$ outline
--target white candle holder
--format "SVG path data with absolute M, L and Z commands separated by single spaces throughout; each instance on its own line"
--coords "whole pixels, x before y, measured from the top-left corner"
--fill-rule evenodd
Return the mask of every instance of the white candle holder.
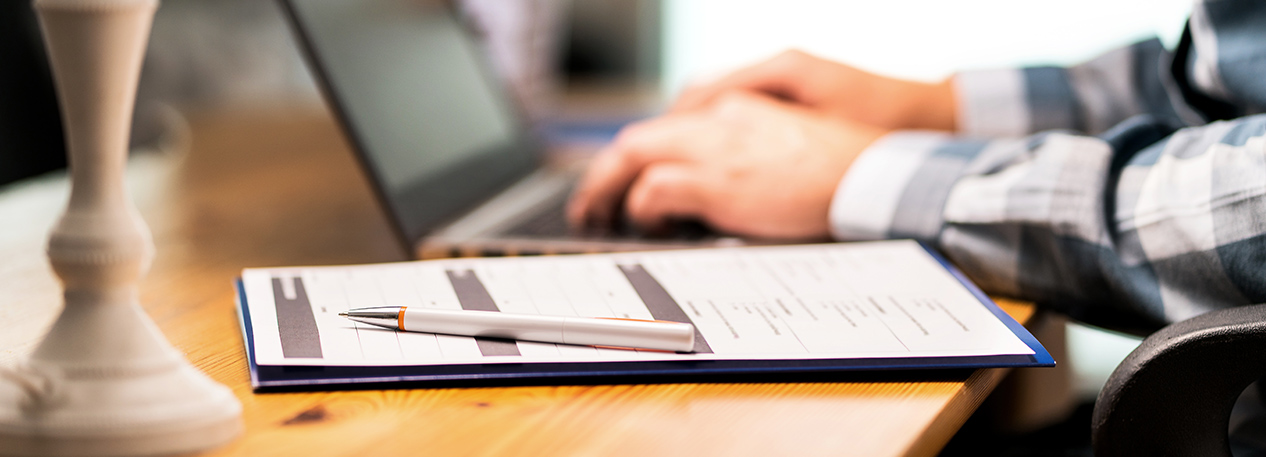
M 150 232 L 129 198 L 124 185 L 128 133 L 140 68 L 157 0 L 35 0 L 46 42 L 62 111 L 70 164 L 71 192 L 67 209 L 51 233 L 47 254 L 64 287 L 64 310 L 33 354 L 17 368 L 0 370 L 0 455 L 147 455 L 181 453 L 205 449 L 228 442 L 241 433 L 241 406 L 230 390 L 199 372 L 172 347 L 138 304 L 138 281 L 148 269 L 154 253 Z

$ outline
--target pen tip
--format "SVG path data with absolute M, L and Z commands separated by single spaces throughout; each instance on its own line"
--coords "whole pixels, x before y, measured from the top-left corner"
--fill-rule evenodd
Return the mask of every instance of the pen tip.
M 348 313 L 346 312 L 339 312 L 338 315 L 343 317 L 347 317 L 348 315 Z

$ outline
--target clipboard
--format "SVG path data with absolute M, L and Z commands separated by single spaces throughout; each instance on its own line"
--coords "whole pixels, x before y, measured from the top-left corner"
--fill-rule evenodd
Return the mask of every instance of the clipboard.
M 668 379 L 674 381 L 748 375 L 795 377 L 823 373 L 1054 366 L 1055 361 L 1035 338 L 933 249 L 915 241 L 893 241 L 794 246 L 750 247 L 548 257 L 454 259 L 353 266 L 246 269 L 236 282 L 238 307 L 253 388 L 258 392 L 358 387 L 496 385 L 567 383 L 634 383 Z M 630 291 L 626 306 L 639 299 L 644 307 L 661 308 L 651 314 L 670 313 L 665 300 L 679 312 L 667 320 L 692 320 L 701 331 L 701 343 L 717 348 L 710 354 L 637 354 L 617 349 L 597 350 L 592 354 L 566 347 L 551 356 L 541 342 L 485 341 L 484 347 L 469 337 L 440 337 L 455 347 L 486 352 L 475 355 L 356 361 L 352 355 L 314 354 L 308 331 L 344 337 L 353 332 L 390 343 L 389 334 L 420 342 L 431 336 L 357 327 L 349 321 L 343 328 L 323 317 L 313 317 L 321 325 L 298 325 L 288 320 L 270 320 L 266 317 L 306 308 L 316 316 L 340 311 L 337 306 L 360 307 L 346 298 L 340 303 L 332 286 L 341 275 L 387 284 L 385 277 L 413 281 L 405 272 L 416 272 L 429 291 L 441 289 L 443 276 L 453 282 L 485 277 L 484 299 L 510 306 L 514 292 L 504 287 L 517 279 L 505 272 L 530 271 L 547 278 L 549 270 L 565 276 L 563 264 L 594 273 L 617 289 L 622 276 Z M 806 321 L 782 326 L 783 333 L 768 340 L 775 346 L 790 333 L 809 342 L 808 333 L 820 332 L 825 342 L 802 345 L 832 348 L 833 325 L 841 326 L 840 335 L 848 333 L 847 322 L 828 319 L 826 312 L 853 313 L 855 326 L 869 307 L 867 318 L 899 328 L 907 318 L 919 326 L 908 328 L 908 350 L 737 353 L 725 348 L 759 348 L 767 340 L 754 339 L 751 346 L 734 346 L 725 331 L 751 333 L 764 331 L 757 326 L 749 330 L 735 322 L 725 323 L 740 329 L 727 329 L 707 319 L 699 298 L 709 290 L 693 291 L 689 281 L 670 278 L 675 272 L 685 275 L 700 265 L 743 263 L 765 268 L 774 265 L 768 275 L 794 275 L 818 262 L 844 261 L 874 259 L 874 269 L 901 267 L 920 274 L 903 278 L 893 284 L 921 282 L 920 287 L 945 294 L 934 304 L 918 292 L 891 290 L 887 304 L 874 297 L 832 297 L 829 289 L 795 296 L 796 290 L 786 291 L 803 306 L 803 313 L 786 306 L 792 300 L 771 304 L 771 291 L 751 299 L 747 311 L 754 309 L 773 330 L 780 321 Z M 993 332 L 969 351 L 917 350 L 920 339 L 932 332 L 944 332 L 939 344 L 953 343 L 959 325 L 963 332 Z M 288 357 L 280 344 L 266 344 L 285 337 L 293 339 Z M 507 345 L 524 349 L 522 355 L 497 353 Z M 840 279 L 825 276 L 803 284 L 831 284 Z M 346 346 L 323 340 L 323 348 L 347 351 Z M 815 309 L 823 311 L 811 317 L 827 323 L 805 324 Z M 886 285 L 865 284 L 870 295 Z M 823 267 L 818 273 L 850 271 Z M 737 306 L 729 319 L 744 313 Z M 750 269 L 747 276 L 766 274 Z M 714 307 L 723 299 L 709 300 Z

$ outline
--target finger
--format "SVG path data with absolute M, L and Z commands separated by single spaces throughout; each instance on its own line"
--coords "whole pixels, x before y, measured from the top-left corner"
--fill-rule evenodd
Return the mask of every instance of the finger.
M 736 71 L 711 83 L 689 88 L 682 93 L 669 111 L 678 113 L 701 109 L 710 105 L 722 94 L 737 91 L 749 91 L 762 92 L 778 97 L 795 98 L 795 87 L 793 81 L 797 71 L 804 66 L 806 61 L 814 58 L 800 51 L 789 51 L 762 62 Z
M 644 170 L 629 189 L 625 207 L 626 216 L 638 227 L 652 232 L 663 229 L 672 219 L 706 219 L 706 210 L 709 205 L 708 196 L 714 194 L 715 189 L 711 189 L 703 169 L 693 164 L 673 163 L 655 164 Z
M 696 115 L 678 116 L 669 115 L 636 124 L 622 130 L 615 141 L 596 157 L 574 192 L 567 211 L 569 223 L 578 228 L 599 228 L 611 226 L 616 210 L 630 184 L 649 164 L 672 161 L 688 161 L 700 149 L 699 132 L 706 127 L 707 121 Z
M 609 150 L 603 150 L 590 163 L 585 174 L 574 189 L 567 206 L 566 213 L 569 225 L 575 229 L 587 230 L 594 229 L 609 228 L 612 224 L 615 205 L 604 201 L 599 202 L 599 193 L 596 189 L 619 174 L 617 168 L 621 166 L 618 154 Z

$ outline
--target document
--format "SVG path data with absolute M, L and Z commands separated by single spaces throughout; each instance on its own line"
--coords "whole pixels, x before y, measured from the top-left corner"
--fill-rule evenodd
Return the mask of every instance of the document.
M 927 248 L 911 240 L 885 242 L 734 248 L 562 256 L 456 259 L 350 266 L 244 269 L 240 282 L 243 317 L 253 365 L 347 367 L 491 365 L 580 363 L 706 361 L 765 361 L 784 368 L 812 360 L 935 359 L 940 367 L 953 360 L 976 361 L 970 366 L 985 366 L 978 357 L 1017 356 L 1033 365 L 1053 364 L 1036 340 Z M 397 331 L 353 322 L 337 315 L 349 309 L 381 306 L 477 310 L 561 316 L 608 317 L 686 322 L 696 326 L 694 353 L 682 353 L 593 347 Z

